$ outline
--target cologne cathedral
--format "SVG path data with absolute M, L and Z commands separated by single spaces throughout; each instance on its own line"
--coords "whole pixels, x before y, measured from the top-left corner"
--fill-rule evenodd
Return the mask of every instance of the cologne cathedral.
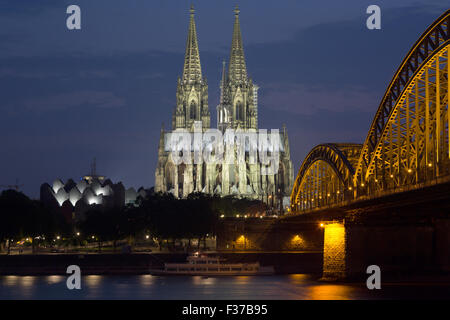
M 159 144 L 157 168 L 155 174 L 155 192 L 169 192 L 180 198 L 184 197 L 193 192 L 201 192 L 223 196 L 232 195 L 260 200 L 271 203 L 281 208 L 289 204 L 288 198 L 293 184 L 293 170 L 290 153 L 287 131 L 285 127 L 278 133 L 280 149 L 279 155 L 278 170 L 271 174 L 263 173 L 263 165 L 258 161 L 250 163 L 247 148 L 245 152 L 245 161 L 225 162 L 193 164 L 174 164 L 168 141 L 172 132 L 183 130 L 191 132 L 196 128 L 204 132 L 210 128 L 210 113 L 208 105 L 208 84 L 202 73 L 194 14 L 194 10 L 191 6 L 190 18 L 182 76 L 178 78 L 176 97 L 176 105 L 172 115 L 172 131 L 166 131 L 162 127 Z M 243 132 L 258 133 L 258 87 L 248 75 L 246 65 L 239 19 L 239 10 L 236 6 L 234 24 L 228 68 L 223 63 L 222 78 L 220 84 L 220 99 L 217 109 L 217 129 L 224 133 L 227 129 L 239 130 Z

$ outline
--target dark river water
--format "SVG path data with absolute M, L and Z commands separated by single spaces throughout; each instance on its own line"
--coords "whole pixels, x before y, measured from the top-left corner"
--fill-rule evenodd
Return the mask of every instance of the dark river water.
M 174 277 L 165 277 L 146 275 L 120 276 L 82 276 L 81 290 L 70 290 L 66 288 L 66 276 L 0 276 L 0 299 L 148 299 L 192 299 L 196 300 L 223 299 L 248 299 L 263 300 L 286 299 L 390 299 L 450 299 L 450 288 L 448 284 L 440 283 L 419 284 L 415 283 L 404 283 L 400 284 L 384 283 L 380 290 L 368 290 L 365 285 L 357 284 L 340 284 L 319 282 L 310 275 L 298 274 L 294 275 L 256 276 L 215 277 L 205 278 L 197 276 L 189 277 L 178 276 Z

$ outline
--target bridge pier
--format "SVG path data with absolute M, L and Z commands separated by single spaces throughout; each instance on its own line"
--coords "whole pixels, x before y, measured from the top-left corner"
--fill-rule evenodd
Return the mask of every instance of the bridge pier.
M 446 272 L 450 272 L 450 219 L 435 219 L 435 231 L 436 229 L 434 240 L 436 251 L 435 250 L 436 256 L 436 263 L 440 270 Z
M 347 276 L 347 241 L 346 228 L 344 223 L 335 222 L 325 224 L 324 229 L 323 262 L 323 267 L 322 280 L 336 280 L 345 279 Z
M 357 224 L 341 222 L 336 222 L 325 224 L 323 258 L 323 280 L 337 280 L 360 279 L 367 277 L 366 271 L 368 266 L 375 265 L 380 266 L 382 274 L 403 277 L 413 274 L 444 272 L 450 272 L 450 219 L 435 219 L 425 223 L 396 224 L 392 225 L 380 223 Z
M 217 240 L 217 250 L 224 252 L 255 251 L 262 252 L 294 252 L 303 253 L 307 256 L 323 257 L 314 261 L 314 265 L 306 269 L 288 269 L 295 273 L 308 272 L 321 274 L 323 280 L 362 280 L 368 277 L 366 271 L 368 266 L 375 265 L 380 267 L 383 277 L 406 278 L 413 275 L 437 275 L 450 272 L 450 183 L 386 196 L 381 199 L 369 199 L 363 202 L 351 203 L 343 207 L 331 208 L 304 214 L 292 215 L 277 219 L 225 219 L 218 225 Z

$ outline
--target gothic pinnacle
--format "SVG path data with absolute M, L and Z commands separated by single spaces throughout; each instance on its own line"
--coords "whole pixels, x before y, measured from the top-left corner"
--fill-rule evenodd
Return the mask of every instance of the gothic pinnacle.
M 235 9 L 234 11 L 236 16 L 238 16 L 240 12 L 238 5 L 237 6 L 236 4 Z

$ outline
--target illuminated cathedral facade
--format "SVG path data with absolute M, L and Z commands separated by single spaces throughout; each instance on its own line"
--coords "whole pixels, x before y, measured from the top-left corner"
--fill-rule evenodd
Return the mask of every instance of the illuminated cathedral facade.
M 223 161 L 211 163 L 187 163 L 175 164 L 168 142 L 172 133 L 181 130 L 192 132 L 196 129 L 204 132 L 211 128 L 208 100 L 208 84 L 202 73 L 194 14 L 194 10 L 191 6 L 189 27 L 182 75 L 178 80 L 176 94 L 176 105 L 172 115 L 172 131 L 166 131 L 162 127 L 159 144 L 157 168 L 155 174 L 155 191 L 172 193 L 178 198 L 182 198 L 194 192 L 201 192 L 223 196 L 232 195 L 268 201 L 272 198 L 278 199 L 277 204 L 283 199 L 285 203 L 293 184 L 293 167 L 290 158 L 290 152 L 287 131 L 285 127 L 278 132 L 280 148 L 278 171 L 271 174 L 263 173 L 264 165 L 260 161 L 250 162 L 247 150 L 243 161 L 236 161 L 231 163 Z M 258 86 L 248 77 L 239 20 L 239 10 L 236 6 L 234 24 L 228 69 L 224 61 L 220 86 L 220 99 L 217 109 L 217 129 L 224 133 L 229 129 L 249 133 L 255 133 L 259 132 L 258 123 Z

